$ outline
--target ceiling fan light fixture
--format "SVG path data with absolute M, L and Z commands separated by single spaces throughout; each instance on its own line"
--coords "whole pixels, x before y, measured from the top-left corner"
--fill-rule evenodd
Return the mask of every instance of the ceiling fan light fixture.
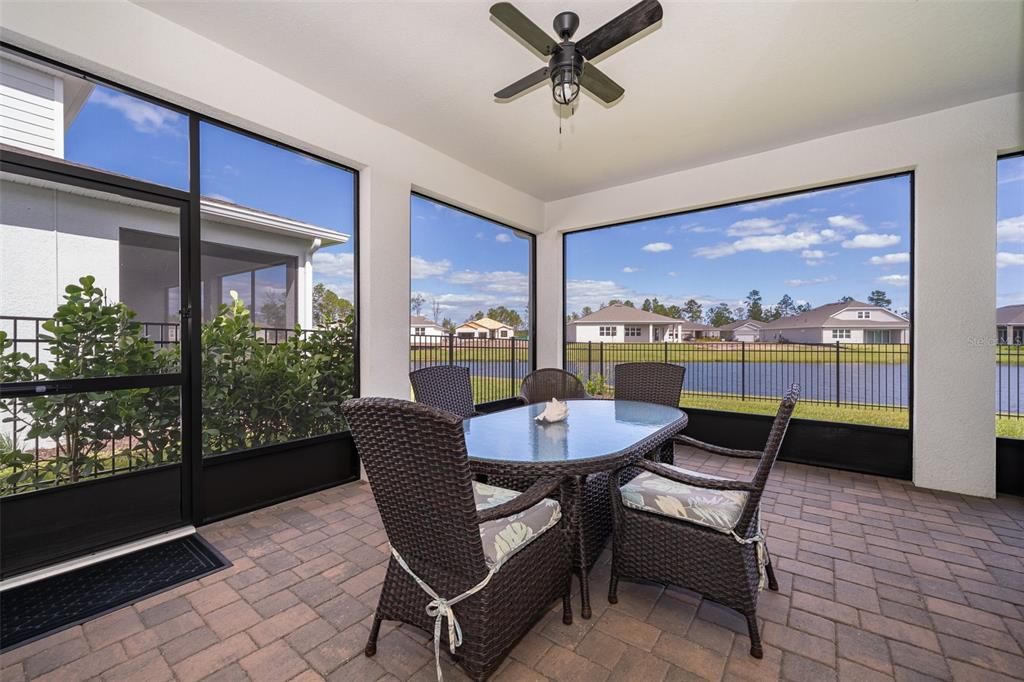
M 580 87 L 579 80 L 579 73 L 570 64 L 556 70 L 552 76 L 552 88 L 553 96 L 556 102 L 561 105 L 568 105 L 575 101 L 578 96 Z

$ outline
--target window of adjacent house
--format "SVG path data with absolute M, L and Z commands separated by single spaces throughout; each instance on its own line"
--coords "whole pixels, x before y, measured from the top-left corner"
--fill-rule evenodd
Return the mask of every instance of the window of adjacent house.
M 631 327 L 627 326 L 624 330 L 624 336 L 629 337 L 641 337 L 641 327 Z
M 832 329 L 832 339 L 851 339 L 851 329 Z
M 416 327 L 414 331 L 415 335 L 425 335 L 426 333 L 426 328 L 424 327 Z
M 617 335 L 617 327 L 613 326 L 600 326 L 599 329 L 599 336 L 613 337 Z

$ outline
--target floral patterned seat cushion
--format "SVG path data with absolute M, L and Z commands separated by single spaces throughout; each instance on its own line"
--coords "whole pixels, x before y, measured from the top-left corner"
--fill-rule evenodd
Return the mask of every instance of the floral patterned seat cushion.
M 489 568 L 496 569 L 525 546 L 558 523 L 561 517 L 560 505 L 556 500 L 545 499 L 519 513 L 479 524 L 485 559 Z M 520 492 L 473 481 L 475 504 L 478 511 L 485 510 L 513 500 Z
M 698 487 L 672 481 L 645 470 L 620 489 L 624 506 L 642 511 L 654 513 L 708 527 L 726 533 L 731 532 L 739 519 L 747 500 L 747 491 L 725 491 Z M 688 475 L 713 480 L 725 480 L 721 477 L 713 476 L 670 465 L 663 465 Z

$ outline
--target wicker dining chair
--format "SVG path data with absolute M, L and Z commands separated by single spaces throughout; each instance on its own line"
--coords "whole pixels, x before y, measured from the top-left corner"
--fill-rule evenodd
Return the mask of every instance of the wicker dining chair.
M 739 611 L 747 620 L 752 657 L 764 657 L 756 616 L 757 596 L 766 578 L 769 590 L 779 590 L 761 528 L 759 506 L 765 485 L 776 459 L 799 395 L 799 385 L 793 384 L 782 400 L 763 452 L 728 449 L 677 435 L 677 441 L 713 454 L 760 459 L 751 481 L 725 479 L 647 460 L 614 472 L 610 478 L 614 525 L 612 566 L 608 601 L 616 603 L 619 578 L 647 580 L 676 585 L 699 592 L 708 599 Z
M 586 399 L 590 397 L 587 393 L 581 381 L 573 374 L 557 368 L 544 368 L 532 372 L 523 379 L 520 391 L 520 400 L 527 404 L 546 402 L 554 398 L 559 400 L 578 399 Z
M 409 376 L 415 398 L 417 402 L 467 418 L 477 414 L 473 398 L 469 367 L 450 365 L 437 365 L 423 368 L 410 372 Z
M 669 363 L 653 362 L 632 362 L 615 365 L 614 382 L 615 398 L 621 400 L 631 400 L 655 403 L 678 408 L 685 374 L 685 367 Z
M 484 680 L 498 668 L 505 656 L 558 599 L 562 599 L 564 623 L 572 623 L 569 542 L 559 503 L 550 498 L 562 483 L 556 478 L 541 478 L 522 494 L 473 482 L 460 416 L 420 404 L 388 398 L 361 398 L 347 401 L 342 407 L 373 493 L 392 551 L 364 654 L 374 656 L 382 620 L 398 620 L 420 628 L 435 637 L 435 655 L 446 644 L 472 679 Z M 442 622 L 450 608 L 461 627 L 461 646 L 455 621 Z

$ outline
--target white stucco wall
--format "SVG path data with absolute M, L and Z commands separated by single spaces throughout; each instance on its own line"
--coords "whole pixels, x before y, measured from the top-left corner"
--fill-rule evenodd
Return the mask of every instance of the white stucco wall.
M 994 372 L 990 347 L 971 343 L 971 338 L 995 326 L 995 211 L 997 155 L 1024 147 L 1024 109 L 1019 92 L 892 123 L 865 128 L 728 161 L 547 203 L 545 245 L 557 240 L 555 233 L 687 210 L 905 170 L 915 170 L 914 359 L 914 481 L 925 487 L 989 496 L 995 492 Z M 539 268 L 538 291 L 550 291 L 562 286 L 561 253 Z M 552 364 L 560 360 L 558 340 L 547 339 L 539 348 L 541 364 Z M 559 316 L 550 307 L 541 307 L 539 325 L 552 336 L 557 333 Z

